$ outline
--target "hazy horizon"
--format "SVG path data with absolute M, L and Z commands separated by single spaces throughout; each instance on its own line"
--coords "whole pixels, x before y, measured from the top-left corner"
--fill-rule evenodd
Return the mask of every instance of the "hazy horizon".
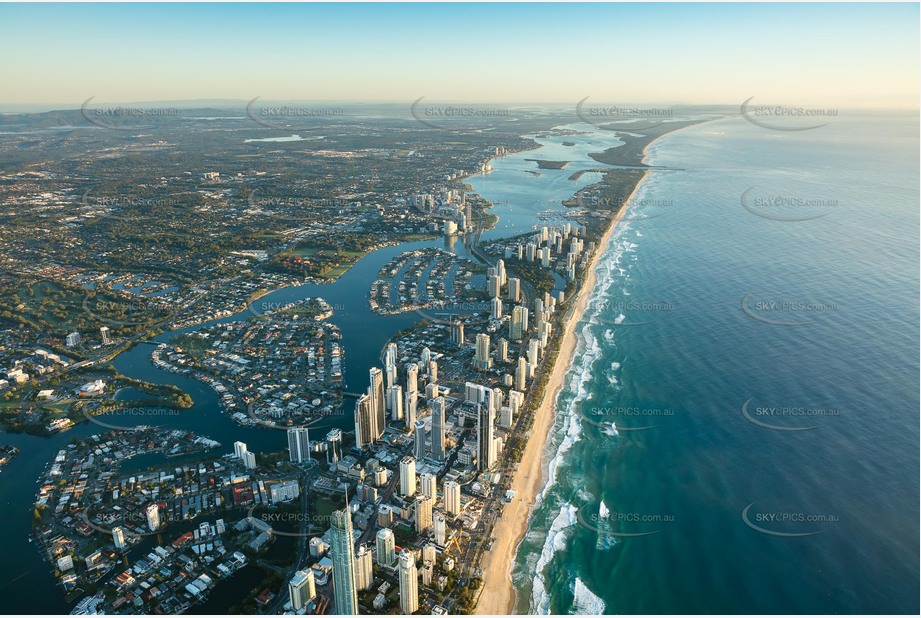
M 755 95 L 757 102 L 848 109 L 917 108 L 919 88 L 918 4 L 660 4 L 413 4 L 396 7 L 385 4 L 0 4 L 0 52 L 14 61 L 1 67 L 0 109 L 41 106 L 75 110 L 88 98 L 107 103 L 219 100 L 318 101 L 400 105 L 425 96 L 427 101 L 466 104 L 573 105 L 587 96 L 594 103 L 734 106 Z

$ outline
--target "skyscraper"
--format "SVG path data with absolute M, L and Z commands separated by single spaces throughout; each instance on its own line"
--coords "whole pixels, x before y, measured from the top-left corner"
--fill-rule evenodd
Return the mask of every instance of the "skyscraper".
M 410 456 L 405 456 L 401 459 L 400 466 L 400 492 L 403 497 L 412 497 L 416 492 L 416 475 L 415 466 L 416 460 Z
M 380 528 L 376 535 L 376 551 L 378 563 L 385 566 L 392 566 L 396 560 L 395 547 L 395 538 L 391 528 Z
M 460 514 L 461 510 L 461 498 L 460 485 L 456 481 L 450 480 L 443 484 L 444 503 L 446 513 L 452 516 L 456 516 Z
M 509 400 L 508 405 L 511 410 L 512 419 L 516 418 L 522 405 L 524 404 L 524 393 L 517 390 L 511 390 L 509 393 Z
M 478 420 L 477 431 L 477 464 L 478 470 L 483 471 L 490 469 L 495 464 L 495 448 L 493 440 L 493 434 L 494 412 L 491 405 L 487 404 L 478 406 L 477 416 Z
M 425 423 L 420 420 L 414 423 L 414 455 L 416 460 L 420 461 L 425 458 L 426 451 L 425 434 Z
M 310 461 L 310 445 L 308 429 L 304 427 L 292 428 L 287 430 L 289 457 L 290 461 L 294 463 L 302 463 Z
M 512 425 L 514 420 L 510 406 L 502 406 L 499 411 L 499 426 L 505 429 L 510 429 Z
M 383 373 L 380 368 L 375 367 L 370 369 L 370 379 L 369 394 L 371 398 L 372 414 L 374 421 L 373 429 L 374 441 L 378 440 L 383 434 L 386 427 L 385 396 Z
M 117 549 L 124 549 L 126 546 L 124 532 L 123 528 L 116 526 L 112 530 L 114 544 Z
M 429 561 L 434 563 L 436 559 L 437 555 L 437 548 L 435 544 L 431 543 L 426 543 L 422 549 L 422 558 L 423 562 Z
M 465 343 L 464 330 L 464 324 L 459 320 L 457 320 L 452 323 L 451 338 L 452 342 L 459 345 L 463 345 Z
M 151 531 L 156 531 L 161 525 L 159 514 L 159 508 L 158 504 L 154 503 L 147 507 L 146 511 L 146 515 L 148 526 Z
M 490 302 L 490 318 L 494 320 L 502 318 L 503 313 L 503 304 L 501 299 L 497 298 L 493 298 Z
M 437 397 L 431 401 L 432 413 L 432 432 L 431 441 L 432 445 L 431 449 L 433 458 L 438 461 L 445 461 L 445 449 L 446 403 L 444 397 Z
M 418 391 L 418 374 L 419 368 L 416 363 L 409 363 L 405 365 L 406 377 L 406 392 L 414 392 Z
M 497 356 L 500 361 L 504 362 L 508 362 L 508 341 L 504 338 L 500 338 L 497 342 Z
M 234 444 L 234 455 L 242 461 L 244 453 L 248 451 L 247 446 L 244 442 L 240 441 L 236 441 Z
M 408 615 L 412 614 L 418 610 L 418 589 L 417 572 L 414 555 L 409 550 L 403 550 L 399 557 L 399 586 L 400 606 L 403 613 Z
M 391 342 L 385 346 L 384 361 L 385 365 L 396 365 L 397 361 L 398 351 L 398 347 L 396 343 Z
M 511 318 L 509 325 L 509 339 L 512 341 L 521 341 L 527 329 L 528 316 L 528 312 L 527 308 L 521 306 L 517 306 L 512 309 Z
M 433 515 L 433 523 L 435 542 L 438 546 L 443 547 L 445 546 L 447 531 L 446 519 L 444 514 L 438 512 Z
M 540 344 L 537 338 L 533 338 L 528 343 L 527 356 L 527 360 L 529 364 L 535 367 L 537 366 L 539 359 L 539 354 Z
M 411 391 L 404 394 L 404 422 L 407 429 L 412 428 L 414 425 L 416 418 L 417 405 L 419 392 L 415 391 Z
M 526 378 L 528 369 L 526 359 L 523 357 L 519 357 L 515 375 L 514 385 L 516 390 L 524 391 L 526 387 Z
M 107 345 L 111 343 L 110 334 L 110 330 L 107 326 L 103 326 L 100 328 L 100 332 L 101 340 L 103 345 Z
M 423 473 L 420 477 L 421 493 L 427 497 L 433 500 L 433 504 L 437 497 L 437 477 L 431 473 Z
M 488 387 L 478 384 L 470 382 L 465 382 L 465 397 L 466 401 L 476 404 L 485 402 L 486 398 L 486 394 L 489 389 Z
M 403 407 L 403 390 L 401 386 L 397 384 L 390 387 L 386 390 L 386 395 L 387 407 L 390 412 L 392 421 L 397 421 L 402 420 L 404 416 Z
M 342 615 L 355 615 L 359 614 L 357 593 L 356 568 L 353 543 L 353 528 L 347 503 L 346 508 L 332 513 L 331 557 L 333 564 L 333 581 L 334 589 L 335 613 Z
M 291 601 L 293 609 L 299 610 L 305 607 L 309 601 L 316 597 L 315 583 L 312 569 L 297 571 L 289 582 L 288 587 Z
M 361 591 L 370 589 L 373 584 L 373 575 L 372 554 L 365 545 L 360 545 L 356 557 L 356 584 L 357 590 Z
M 338 462 L 340 445 L 342 441 L 342 429 L 334 428 L 327 433 L 326 439 L 329 444 L 328 452 L 333 462 L 333 463 Z
M 356 445 L 359 448 L 363 448 L 375 442 L 377 438 L 374 430 L 375 418 L 372 408 L 371 396 L 367 393 L 361 395 L 356 402 L 355 409 L 355 423 Z
M 507 296 L 508 300 L 515 302 L 519 302 L 520 298 L 520 279 L 516 278 L 509 278 L 508 283 L 508 294 Z
M 488 334 L 483 333 L 476 335 L 475 361 L 474 362 L 476 371 L 485 371 L 491 368 L 492 364 L 492 361 L 490 357 L 490 338 Z
M 385 388 L 389 388 L 397 384 L 398 377 L 397 376 L 397 368 L 395 364 L 386 364 L 384 369 L 385 383 Z
M 417 532 L 421 533 L 432 526 L 433 522 L 432 510 L 433 500 L 421 494 L 416 496 L 414 509 L 415 529 Z

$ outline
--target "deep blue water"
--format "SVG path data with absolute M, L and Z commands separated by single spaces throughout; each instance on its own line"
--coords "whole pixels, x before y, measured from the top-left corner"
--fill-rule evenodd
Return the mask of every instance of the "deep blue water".
M 513 576 L 519 589 L 518 611 L 548 613 L 918 613 L 919 572 L 919 330 L 918 117 L 844 114 L 823 128 L 796 133 L 765 130 L 738 118 L 706 123 L 665 137 L 652 147 L 647 162 L 681 170 L 652 173 L 602 261 L 595 301 L 580 324 L 581 341 L 561 396 L 546 455 L 552 474 L 520 547 Z

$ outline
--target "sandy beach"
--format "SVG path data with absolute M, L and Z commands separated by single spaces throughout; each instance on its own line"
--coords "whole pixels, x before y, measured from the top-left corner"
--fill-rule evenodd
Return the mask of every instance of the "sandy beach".
M 556 402 L 572 360 L 578 340 L 578 334 L 575 327 L 584 314 L 596 283 L 596 268 L 599 258 L 607 249 L 610 239 L 634 197 L 653 170 L 649 168 L 642 176 L 598 243 L 583 284 L 576 295 L 575 304 L 565 324 L 564 335 L 556 362 L 552 369 L 543 398 L 536 412 L 535 420 L 517 472 L 511 486 L 516 495 L 505 508 L 493 531 L 494 542 L 491 550 L 483 559 L 482 566 L 484 586 L 474 613 L 484 615 L 505 615 L 514 613 L 517 602 L 517 591 L 511 579 L 512 564 L 519 545 L 526 532 L 530 511 L 545 483 L 549 462 L 544 460 L 544 452 L 549 430 L 554 421 Z M 641 161 L 645 162 L 650 147 L 663 137 L 700 124 L 694 123 L 659 135 L 643 148 Z
M 598 244 L 583 285 L 578 293 L 564 329 L 565 334 L 545 391 L 545 395 L 537 410 L 533 428 L 511 487 L 516 495 L 505 508 L 493 531 L 496 540 L 482 563 L 484 587 L 476 608 L 476 614 L 512 614 L 515 609 L 517 592 L 511 580 L 511 569 L 518 545 L 526 532 L 530 510 L 544 485 L 549 462 L 544 460 L 544 449 L 549 430 L 553 423 L 556 401 L 575 352 L 578 336 L 575 326 L 583 315 L 592 296 L 589 292 L 595 287 L 597 261 L 604 252 L 626 208 L 621 208 Z M 631 201 L 650 172 L 646 171 L 631 193 L 627 203 Z

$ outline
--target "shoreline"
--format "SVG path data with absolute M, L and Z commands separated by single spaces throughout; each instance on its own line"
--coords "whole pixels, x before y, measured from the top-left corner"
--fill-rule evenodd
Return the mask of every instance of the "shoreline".
M 547 384 L 544 397 L 535 413 L 534 425 L 511 486 L 516 495 L 504 509 L 493 530 L 496 541 L 481 565 L 483 584 L 474 613 L 480 615 L 514 615 L 518 600 L 518 591 L 511 578 L 514 561 L 529 524 L 531 511 L 538 495 L 546 485 L 550 459 L 544 456 L 550 429 L 555 421 L 557 401 L 574 358 L 579 335 L 575 329 L 576 324 L 582 319 L 597 282 L 596 269 L 601 255 L 607 250 L 612 236 L 632 200 L 654 168 L 647 168 L 636 184 L 599 241 L 564 327 L 565 334 Z M 688 127 L 682 127 L 655 138 L 643 148 L 641 161 L 645 161 L 650 147 L 660 139 Z

